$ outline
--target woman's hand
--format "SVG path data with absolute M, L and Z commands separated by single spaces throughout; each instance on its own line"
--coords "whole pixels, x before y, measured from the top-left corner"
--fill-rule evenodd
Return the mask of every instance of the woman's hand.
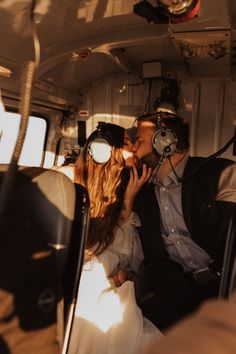
M 130 178 L 125 192 L 123 206 L 121 213 L 121 219 L 125 219 L 130 216 L 131 212 L 132 212 L 133 202 L 136 195 L 143 185 L 148 181 L 150 177 L 152 172 L 151 168 L 146 169 L 148 167 L 144 164 L 142 168 L 142 174 L 139 178 L 138 173 L 136 166 L 133 165 L 131 169 L 130 170 Z
M 134 199 L 136 195 L 143 185 L 147 182 L 151 175 L 152 170 L 149 167 L 147 170 L 147 166 L 144 164 L 143 163 L 142 170 L 142 174 L 139 178 L 138 173 L 136 166 L 134 164 L 130 170 L 130 177 L 129 182 L 126 189 L 125 195 L 125 199 L 130 200 L 128 199 L 134 200 Z
M 118 271 L 115 275 L 114 273 L 113 277 L 112 277 L 115 283 L 116 287 L 120 287 L 123 283 L 127 281 L 127 280 L 134 281 L 135 275 L 136 274 L 130 271 L 126 271 L 122 270 L 120 271 Z

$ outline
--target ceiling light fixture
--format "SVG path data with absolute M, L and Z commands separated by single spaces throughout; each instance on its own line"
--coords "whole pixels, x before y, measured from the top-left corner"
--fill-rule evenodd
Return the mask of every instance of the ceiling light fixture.
M 92 50 L 88 48 L 85 48 L 77 50 L 72 53 L 72 60 L 74 61 L 81 60 L 85 60 L 89 57 L 88 56 L 92 54 Z

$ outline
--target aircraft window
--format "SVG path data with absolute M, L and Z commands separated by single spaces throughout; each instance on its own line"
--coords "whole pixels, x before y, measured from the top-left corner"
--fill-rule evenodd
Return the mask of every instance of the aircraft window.
M 27 130 L 23 147 L 19 161 L 19 165 L 24 166 L 36 166 L 36 167 L 41 165 L 44 149 L 44 145 L 46 133 L 46 121 L 42 118 L 30 116 Z M 13 153 L 17 137 L 19 131 L 20 121 L 20 115 L 15 113 L 9 112 L 2 112 L 0 116 L 0 129 L 2 132 L 0 142 L 0 163 L 10 163 L 11 158 Z

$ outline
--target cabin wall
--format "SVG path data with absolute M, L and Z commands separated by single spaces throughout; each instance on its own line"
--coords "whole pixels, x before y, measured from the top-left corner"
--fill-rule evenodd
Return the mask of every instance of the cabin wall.
M 192 155 L 207 156 L 219 150 L 233 136 L 236 119 L 236 80 L 228 81 L 205 78 L 193 79 L 185 78 L 181 81 L 179 98 L 180 106 L 178 112 L 190 125 L 190 152 Z M 79 111 L 77 119 L 87 121 L 87 136 L 96 128 L 98 121 L 102 121 L 111 122 L 122 125 L 127 128 L 132 126 L 136 117 L 144 112 L 148 94 L 149 83 L 138 76 L 134 74 L 123 74 L 105 78 L 94 83 L 83 90 L 80 94 L 80 98 Z M 159 97 L 162 80 L 154 79 L 152 85 L 149 105 L 146 111 L 151 111 L 155 99 Z M 233 154 L 233 145 L 222 156 L 236 160 L 236 158 Z

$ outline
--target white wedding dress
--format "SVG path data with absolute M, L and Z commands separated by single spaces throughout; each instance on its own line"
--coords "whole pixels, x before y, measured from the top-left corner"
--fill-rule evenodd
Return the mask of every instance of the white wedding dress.
M 127 281 L 117 288 L 111 276 L 119 270 L 128 270 L 136 272 L 139 265 L 143 257 L 142 250 L 136 228 L 140 223 L 138 216 L 133 212 L 129 219 L 121 226 L 116 228 L 114 242 L 100 255 L 95 257 L 84 263 L 80 283 L 69 349 L 69 354 L 138 354 L 142 352 L 146 345 L 154 335 L 161 335 L 160 331 L 149 321 L 145 319 L 136 303 L 133 282 Z

